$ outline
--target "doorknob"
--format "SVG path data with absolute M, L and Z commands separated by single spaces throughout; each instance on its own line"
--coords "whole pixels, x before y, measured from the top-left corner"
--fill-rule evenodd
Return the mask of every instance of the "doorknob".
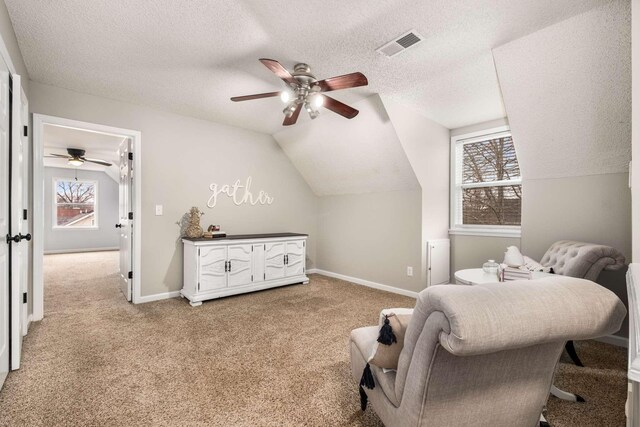
M 116 223 L 115 228 L 122 228 L 122 224 L 117 224 Z
M 6 236 L 6 242 L 9 243 L 12 241 L 16 243 L 18 243 L 24 239 L 25 240 L 30 241 L 32 237 L 30 233 L 23 235 L 20 233 L 12 237 L 9 235 Z

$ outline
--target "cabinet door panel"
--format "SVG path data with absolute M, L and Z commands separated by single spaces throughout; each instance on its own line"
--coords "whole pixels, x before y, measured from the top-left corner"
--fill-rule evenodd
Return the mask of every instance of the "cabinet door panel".
M 252 244 L 246 244 L 244 245 L 232 245 L 228 247 L 228 260 L 230 269 L 228 275 L 228 283 L 229 287 L 250 284 L 252 281 Z
M 281 242 L 277 243 L 267 243 L 265 247 L 265 272 L 266 280 L 281 278 L 285 275 L 284 257 L 285 251 L 285 244 Z
M 253 274 L 253 282 L 261 282 L 265 280 L 265 244 L 253 244 L 253 266 L 252 270 Z
M 200 248 L 200 255 L 199 259 L 200 265 L 199 282 L 201 291 L 223 288 L 227 286 L 227 274 L 225 271 L 225 265 L 227 258 L 227 249 L 224 245 L 217 247 L 204 247 Z
M 305 249 L 303 241 L 292 241 L 286 243 L 287 260 L 286 271 L 286 276 L 293 276 L 300 275 L 304 274 L 305 258 Z

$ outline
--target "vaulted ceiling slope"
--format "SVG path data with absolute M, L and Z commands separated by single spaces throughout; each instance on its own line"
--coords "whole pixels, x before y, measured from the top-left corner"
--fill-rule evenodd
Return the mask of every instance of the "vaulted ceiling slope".
M 302 123 L 293 127 L 288 127 L 273 136 L 315 193 L 320 196 L 344 194 L 353 194 L 420 189 L 419 184 L 382 102 L 378 94 L 352 104 L 361 111 L 356 120 L 347 120 L 334 114 L 323 114 L 312 122 Z
M 369 78 L 370 87 L 337 93 L 335 98 L 352 103 L 376 92 L 411 104 L 428 117 L 450 129 L 505 116 L 491 55 L 492 48 L 607 2 L 603 0 L 474 0 L 440 0 L 417 2 L 413 0 L 325 2 L 267 1 L 259 0 L 107 1 L 61 0 L 53 2 L 34 0 L 5 0 L 30 77 L 35 81 L 82 92 L 234 125 L 271 134 L 281 130 L 282 108 L 277 98 L 234 104 L 228 100 L 231 96 L 281 90 L 283 84 L 256 60 L 261 57 L 275 58 L 289 68 L 299 61 L 309 63 L 318 79 L 360 70 Z M 424 42 L 391 59 L 376 53 L 375 49 L 410 29 L 414 29 L 426 38 Z
M 494 54 L 497 71 L 524 179 L 532 179 L 592 175 L 627 171 L 631 155 L 631 43 L 630 2 L 626 0 L 617 0 L 539 31 L 495 49 Z

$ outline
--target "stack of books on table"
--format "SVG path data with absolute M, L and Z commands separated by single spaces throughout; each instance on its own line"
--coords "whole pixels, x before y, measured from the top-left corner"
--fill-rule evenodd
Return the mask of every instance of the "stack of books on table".
M 226 232 L 222 231 L 215 231 L 211 232 L 207 231 L 206 233 L 205 231 L 203 237 L 206 238 L 214 238 L 212 239 L 218 238 L 222 238 L 227 236 Z
M 532 275 L 530 271 L 524 266 L 520 267 L 510 267 L 505 264 L 501 264 L 498 270 L 498 276 L 500 281 L 524 280 L 528 280 L 532 279 Z

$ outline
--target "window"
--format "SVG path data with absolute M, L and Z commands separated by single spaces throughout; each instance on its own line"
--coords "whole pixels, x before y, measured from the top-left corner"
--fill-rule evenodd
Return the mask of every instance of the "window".
M 53 220 L 54 228 L 98 228 L 96 207 L 97 203 L 97 182 L 91 181 L 71 181 L 62 179 L 54 180 L 54 191 L 55 193 L 53 211 Z
M 451 223 L 452 233 L 482 234 L 519 235 L 521 216 L 522 191 L 520 170 L 512 137 L 509 129 L 503 128 L 478 134 L 464 135 L 452 138 L 452 166 Z

